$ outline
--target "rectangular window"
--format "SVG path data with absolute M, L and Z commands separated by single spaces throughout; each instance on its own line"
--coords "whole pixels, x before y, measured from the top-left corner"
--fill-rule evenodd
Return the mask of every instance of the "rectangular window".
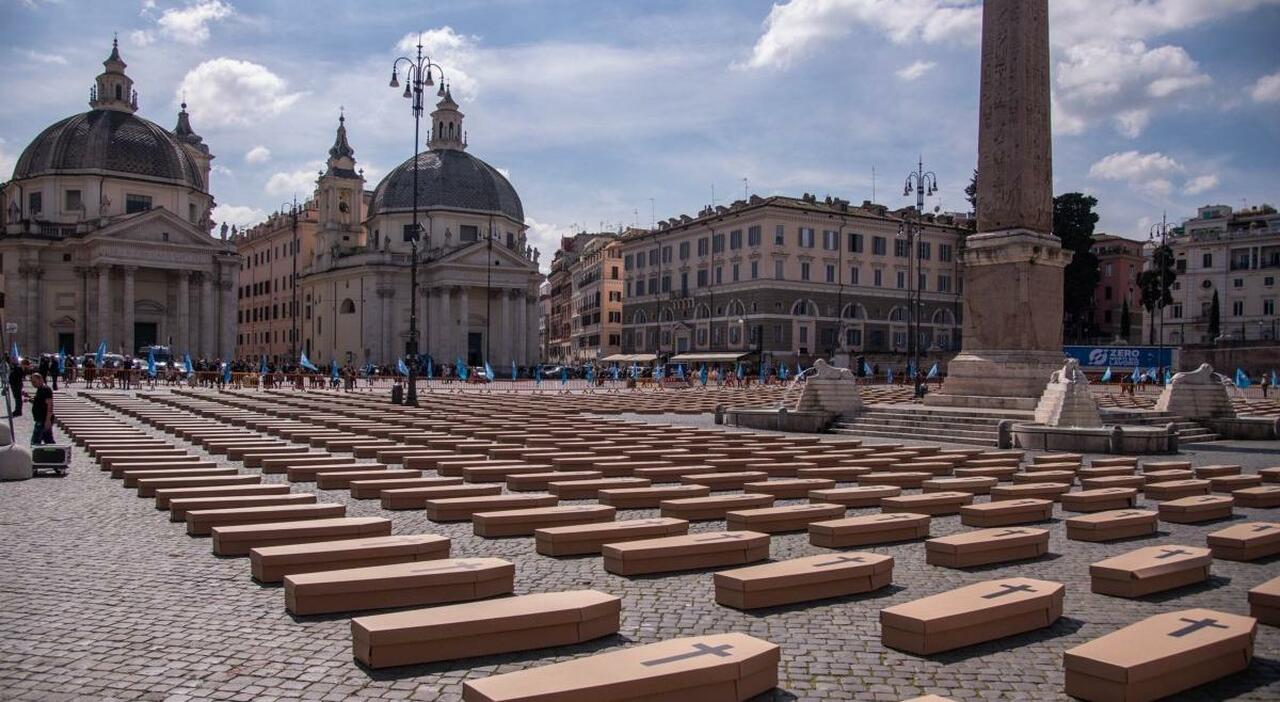
M 1273 287 L 1275 283 L 1275 278 L 1272 276 L 1264 277 L 1264 287 Z
M 409 242 L 414 240 L 414 228 L 412 224 L 405 224 L 402 228 L 402 241 Z
M 824 230 L 823 243 L 823 250 L 838 250 L 838 231 Z
M 661 259 L 663 264 L 668 264 L 672 262 L 672 249 L 669 245 L 662 248 Z
M 850 267 L 850 285 L 859 285 L 859 273 L 860 269 L 857 267 Z
M 671 289 L 671 277 L 668 275 L 661 277 L 661 289 L 663 293 L 668 293 Z M 611 295 L 612 298 L 612 292 Z
M 648 252 L 648 262 L 651 267 L 655 267 L 659 265 L 659 252 L 657 249 Z
M 747 239 L 747 245 L 750 247 L 757 247 L 761 245 L 761 227 L 758 225 L 753 225 L 748 228 Z
M 648 294 L 652 295 L 656 295 L 658 292 L 658 282 L 657 278 L 650 278 L 648 281 Z
M 646 254 L 642 253 L 638 253 L 635 257 L 635 265 L 636 269 L 643 269 L 645 266 L 646 258 Z
M 917 288 L 918 291 L 927 291 L 927 277 L 925 273 L 922 272 L 918 273 Z
M 697 255 L 701 257 L 707 255 L 709 251 L 709 241 L 706 237 L 697 239 Z
M 1187 264 L 1185 259 L 1178 259 L 1175 264 L 1175 269 L 1178 274 L 1186 274 Z
M 774 242 L 775 246 L 785 246 L 785 226 L 780 224 L 775 226 L 775 233 Z
M 882 269 L 875 269 L 873 272 L 873 285 L 876 287 L 882 287 L 883 283 L 883 273 Z
M 631 270 L 633 266 L 633 258 L 631 254 L 627 254 L 624 258 L 624 270 Z
M 474 225 L 460 225 L 459 229 L 460 235 L 460 240 L 463 242 L 473 242 L 478 240 L 478 227 Z
M 950 275 L 940 274 L 937 279 L 937 284 L 938 292 L 946 293 L 951 292 L 951 279 Z
M 697 271 L 697 288 L 706 287 L 708 284 L 708 272 L 705 268 L 701 270 Z
M 826 267 L 826 283 L 836 283 L 836 266 L 829 264 Z
M 798 243 L 801 248 L 813 248 L 815 244 L 815 233 L 813 228 L 800 227 L 798 230 Z
M 848 248 L 850 252 L 857 253 L 861 253 L 863 250 L 863 235 L 856 233 L 850 233 L 848 240 Z
M 740 265 L 735 262 L 732 266 L 732 282 L 738 282 L 740 278 Z
M 1244 302 L 1241 300 L 1237 300 L 1232 302 L 1232 316 L 1240 317 L 1244 315 Z
M 949 244 L 939 244 L 939 260 L 943 262 L 950 262 L 952 259 L 952 246 Z
M 735 230 L 730 232 L 729 239 L 729 246 L 731 250 L 741 249 L 742 245 L 742 234 L 741 230 Z
M 906 289 L 906 271 L 896 271 L 896 287 L 899 289 Z
M 1104 286 L 1104 300 L 1111 300 L 1113 297 L 1113 290 L 1111 286 Z
M 126 193 L 126 214 L 148 211 L 152 208 L 152 198 L 149 196 Z
M 725 237 L 723 234 L 715 234 L 712 238 L 712 253 L 721 253 L 724 251 Z
M 1202 256 L 1202 268 L 1212 268 L 1213 262 L 1212 264 L 1213 258 L 1211 253 L 1204 253 Z
M 1244 280 L 1239 278 L 1235 278 L 1237 279 L 1233 279 L 1233 287 L 1238 289 L 1244 287 Z
M 851 329 L 846 329 L 846 335 L 847 345 L 854 347 L 862 347 L 862 330 L 858 329 Z
M 678 249 L 679 260 L 688 260 L 690 253 L 690 242 L 684 241 L 679 243 Z
M 681 291 L 682 295 L 687 295 L 688 291 L 688 274 L 683 272 L 681 274 Z
M 1178 319 L 1182 318 L 1183 314 L 1183 308 L 1181 304 L 1173 304 L 1172 307 L 1171 317 Z
M 68 211 L 78 211 L 83 209 L 83 201 L 80 189 L 70 189 L 65 191 L 64 200 L 64 209 Z
M 873 255 L 878 255 L 882 256 L 886 254 L 887 243 L 885 237 L 875 236 L 873 238 Z
M 1275 299 L 1265 299 L 1263 302 L 1263 316 L 1275 316 Z
M 900 239 L 896 239 L 895 242 L 894 253 L 895 257 L 908 257 L 909 252 L 908 243 L 906 240 Z
M 922 260 L 930 260 L 931 256 L 931 242 L 921 241 L 918 244 L 918 257 Z
M 722 284 L 722 267 L 718 266 L 715 269 L 715 274 L 714 276 L 715 284 L 718 285 Z
M 803 262 L 800 264 L 801 278 L 802 281 L 806 281 L 810 280 L 810 264 L 807 262 Z
M 781 260 L 775 260 L 775 280 L 784 280 L 784 262 Z
M 759 261 L 751 261 L 751 279 L 754 280 L 758 279 L 759 275 Z
M 35 216 L 42 213 L 42 192 L 34 192 L 28 194 L 28 216 Z

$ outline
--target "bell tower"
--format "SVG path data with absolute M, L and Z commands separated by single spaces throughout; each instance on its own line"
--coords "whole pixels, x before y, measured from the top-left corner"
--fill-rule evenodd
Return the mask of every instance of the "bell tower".
M 137 95 L 133 88 L 133 82 L 124 71 L 127 65 L 120 56 L 118 49 L 118 39 L 113 39 L 113 46 L 110 55 L 103 63 L 105 71 L 97 77 L 95 85 L 91 90 L 90 106 L 94 109 L 113 110 L 134 113 L 138 108 Z
M 463 150 L 467 149 L 466 135 L 462 128 L 464 114 L 460 112 L 458 104 L 453 100 L 450 89 L 445 86 L 443 95 L 432 114 L 432 128 L 429 149 L 448 149 Z
M 329 151 L 326 170 L 321 175 L 317 183 L 318 201 L 317 257 L 321 259 L 321 268 L 325 268 L 328 260 L 342 250 L 348 250 L 361 244 L 363 213 L 363 196 L 364 179 L 363 174 L 355 169 L 354 149 L 349 145 L 345 124 L 345 116 L 341 111 L 334 144 Z

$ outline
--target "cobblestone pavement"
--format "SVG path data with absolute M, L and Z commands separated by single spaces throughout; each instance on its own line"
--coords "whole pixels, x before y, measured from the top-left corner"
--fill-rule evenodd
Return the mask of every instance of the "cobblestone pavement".
M 1061 519 L 1053 521 L 1050 554 L 1034 561 L 965 570 L 927 566 L 922 542 L 871 548 L 895 557 L 893 585 L 871 594 L 744 613 L 715 605 L 709 571 L 627 579 L 604 572 L 599 557 L 553 559 L 534 554 L 531 538 L 486 540 L 473 535 L 469 524 L 433 524 L 420 512 L 393 512 L 395 533 L 437 533 L 452 537 L 455 556 L 501 556 L 517 564 L 516 593 L 595 587 L 624 597 L 621 634 L 585 645 L 370 672 L 352 662 L 348 616 L 292 617 L 284 609 L 282 588 L 258 586 L 249 577 L 247 559 L 212 557 L 208 538 L 190 538 L 148 499 L 138 499 L 78 451 L 69 477 L 0 484 L 0 700 L 232 700 L 461 699 L 461 681 L 545 664 L 631 644 L 704 633 L 740 631 L 777 643 L 783 648 L 779 687 L 761 700 L 899 700 L 932 692 L 960 700 L 1063 700 L 1062 651 L 1149 615 L 1176 608 L 1203 607 L 1247 614 L 1246 590 L 1280 573 L 1280 557 L 1249 564 L 1215 560 L 1210 583 L 1134 601 L 1090 594 L 1088 563 L 1140 546 L 1160 544 L 1204 545 L 1205 534 L 1223 525 L 1162 525 L 1158 537 L 1102 545 L 1067 541 Z M 1064 617 L 1048 629 L 925 658 L 886 649 L 879 644 L 879 609 L 980 580 L 1022 574 L 1062 582 L 1068 587 Z M 1177 697 L 1183 700 L 1280 700 L 1280 630 L 1261 625 L 1250 670 Z M 1280 444 L 1198 446 L 1188 452 L 1198 463 L 1231 462 L 1256 467 L 1280 463 Z M 827 552 L 809 544 L 805 533 L 773 537 L 772 558 L 781 559 Z M 352 516 L 388 515 L 373 501 L 352 501 L 345 491 L 317 491 L 321 500 L 347 503 Z M 961 531 L 958 516 L 934 518 L 934 536 Z M 1278 516 L 1257 510 L 1239 509 L 1235 520 Z M 653 516 L 654 510 L 620 512 L 619 519 Z M 695 532 L 723 528 L 723 522 L 695 523 Z M 18 420 L 18 437 L 30 435 L 26 418 Z

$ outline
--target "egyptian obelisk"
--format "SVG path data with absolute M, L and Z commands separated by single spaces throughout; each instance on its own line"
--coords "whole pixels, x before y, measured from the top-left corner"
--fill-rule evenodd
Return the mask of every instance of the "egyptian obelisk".
M 1033 409 L 1052 372 L 1062 366 L 1063 270 L 1072 257 L 1052 234 L 1052 178 L 1048 12 L 1048 0 L 985 0 L 983 7 L 977 191 L 978 232 L 965 243 L 962 351 L 951 361 L 942 391 L 927 398 L 927 404 L 995 409 Z

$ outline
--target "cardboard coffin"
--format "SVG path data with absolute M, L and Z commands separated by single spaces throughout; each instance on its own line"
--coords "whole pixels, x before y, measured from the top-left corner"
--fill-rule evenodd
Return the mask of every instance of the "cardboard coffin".
M 925 481 L 935 477 L 930 472 L 904 471 L 902 472 L 877 472 L 869 473 L 856 477 L 856 483 L 861 486 L 882 485 L 894 486 L 906 489 L 920 489 Z
M 425 509 L 427 500 L 460 497 L 494 496 L 502 494 L 502 486 L 497 484 L 482 484 L 478 485 L 448 485 L 383 489 L 379 494 L 382 508 L 390 510 Z
M 1049 530 L 1027 527 L 1004 527 L 965 532 L 926 540 L 926 562 L 931 565 L 955 568 L 961 568 L 1035 558 L 1045 554 L 1048 550 Z
M 354 658 L 373 669 L 575 644 L 616 633 L 619 627 L 621 598 L 592 590 L 534 594 L 353 618 L 351 622 L 353 652 Z
M 176 498 L 169 501 L 170 521 L 186 521 L 186 517 L 189 512 L 200 510 L 220 510 L 224 509 L 309 504 L 316 504 L 316 495 L 309 493 L 283 493 L 279 494 Z
M 724 519 L 729 511 L 773 506 L 775 499 L 772 495 L 752 493 L 744 493 L 735 495 L 681 498 L 664 500 L 659 503 L 661 516 L 696 521 L 704 521 Z
M 1144 471 L 1142 474 L 1146 484 L 1191 480 L 1195 479 L 1195 473 L 1189 469 L 1176 469 L 1172 470 Z
M 285 601 L 287 610 L 296 615 L 307 615 L 397 607 L 433 605 L 492 597 L 513 592 L 514 583 L 514 564 L 498 558 L 447 558 L 420 562 L 415 561 L 356 568 L 291 574 L 284 577 Z
M 471 466 L 458 471 L 437 471 L 440 475 L 453 477 L 462 476 L 467 483 L 505 483 L 511 476 L 532 473 L 546 473 L 552 471 L 552 467 L 544 464 L 519 464 L 517 465 L 502 465 L 498 466 L 482 465 Z
M 434 522 L 470 521 L 475 513 L 505 510 L 555 506 L 559 500 L 555 496 L 538 494 L 500 494 L 466 497 L 433 498 L 426 501 L 427 517 Z
M 1064 510 L 1076 512 L 1097 512 L 1124 509 L 1136 506 L 1137 500 L 1137 488 L 1110 487 L 1108 488 L 1093 489 L 1064 493 L 1060 499 L 1061 503 Z
M 1217 476 L 1209 478 L 1211 491 L 1217 493 L 1232 493 L 1236 490 L 1262 486 L 1262 477 L 1254 474 L 1234 474 L 1232 475 Z
M 657 508 L 663 500 L 691 497 L 710 497 L 710 488 L 698 485 L 677 485 L 673 486 L 643 487 L 639 488 L 613 488 L 600 490 L 597 497 L 599 502 L 620 509 Z
M 637 468 L 633 473 L 634 477 L 646 478 L 656 483 L 679 483 L 682 476 L 703 473 L 710 473 L 717 472 L 717 469 L 707 465 L 698 464 L 669 466 L 655 465 L 651 463 L 649 467 Z
M 449 558 L 450 538 L 429 534 L 416 535 L 386 536 L 355 539 L 345 539 L 253 548 L 249 552 L 252 578 L 260 582 L 280 582 L 286 575 Z
M 966 505 L 960 508 L 961 523 L 966 526 L 987 528 L 1031 523 L 1049 520 L 1052 516 L 1054 504 L 1052 500 L 1033 498 L 1016 499 Z
M 289 504 L 266 506 L 192 510 L 186 513 L 186 530 L 189 535 L 208 535 L 214 526 L 224 526 L 280 522 L 341 517 L 346 515 L 346 506 L 340 503 L 312 503 L 310 504 Z
M 998 479 L 990 477 L 975 476 L 960 478 L 936 478 L 925 481 L 922 485 L 922 490 L 927 493 L 936 492 L 964 492 L 972 495 L 989 494 L 991 488 L 998 484 Z
M 1254 618 L 1205 609 L 1190 609 L 1157 614 L 1064 652 L 1065 691 L 1068 695 L 1093 702 L 1143 702 L 1160 699 L 1243 670 L 1250 665 L 1257 625 Z
M 138 480 L 138 497 L 154 497 L 156 491 L 169 488 L 223 486 L 256 484 L 261 482 L 261 477 L 257 475 L 216 475 L 174 478 L 143 478 Z
M 1202 495 L 1175 499 L 1159 503 L 1158 508 L 1161 520 L 1176 523 L 1197 523 L 1227 518 L 1233 515 L 1234 497 L 1226 495 Z
M 744 485 L 749 482 L 762 481 L 767 480 L 768 474 L 761 471 L 739 471 L 735 472 L 723 472 L 699 473 L 680 476 L 680 482 L 684 484 L 694 484 L 708 486 L 713 492 L 742 490 Z
M 717 604 L 738 609 L 754 609 L 844 596 L 876 590 L 891 583 L 894 558 L 890 556 L 865 552 L 836 553 L 797 558 L 714 573 L 715 597 Z
M 1071 485 L 1066 483 L 1046 482 L 1037 482 L 1008 485 L 1001 485 L 991 488 L 990 495 L 992 501 L 1028 498 L 1045 499 L 1058 501 L 1062 495 L 1070 490 Z
M 1256 473 L 1263 478 L 1264 483 L 1280 483 L 1280 466 L 1259 469 Z
M 420 478 L 422 473 L 418 470 L 408 470 L 380 468 L 373 470 L 363 470 L 324 472 L 317 475 L 316 482 L 317 489 L 348 489 L 354 481 L 393 481 Z
M 1019 472 L 1019 465 L 1015 464 L 1011 465 L 979 466 L 968 466 L 958 467 L 953 471 L 953 475 L 957 477 L 993 477 L 1000 481 L 1005 482 L 1010 481 L 1013 475 Z
M 1107 457 L 1097 457 L 1090 459 L 1090 466 L 1095 468 L 1108 467 L 1136 467 L 1138 459 L 1133 456 L 1109 456 Z
M 1156 533 L 1158 525 L 1158 512 L 1134 509 L 1123 509 L 1071 517 L 1066 520 L 1067 539 L 1090 542 L 1101 542 L 1132 538 Z
M 886 513 L 910 513 L 934 515 L 943 515 L 958 514 L 963 506 L 972 504 L 974 497 L 973 493 L 953 491 L 949 492 L 926 492 L 921 494 L 904 496 L 886 497 L 881 500 L 881 510 Z
M 981 582 L 883 609 L 880 613 L 882 645 L 920 655 L 929 655 L 1051 626 L 1062 615 L 1065 587 L 1062 583 L 1026 578 L 1015 577 Z
M 625 542 L 686 534 L 688 530 L 688 521 L 659 517 L 655 518 L 539 528 L 534 532 L 537 553 L 548 556 L 564 556 L 600 553 L 605 544 Z
M 843 505 L 823 503 L 810 503 L 795 505 L 731 511 L 726 514 L 726 524 L 729 531 L 754 531 L 766 533 L 781 533 L 799 531 L 805 531 L 812 522 L 828 520 L 845 516 L 846 509 Z
M 1252 588 L 1248 594 L 1248 600 L 1250 604 L 1250 614 L 1261 622 L 1271 626 L 1280 626 L 1280 577 L 1276 577 Z
M 1146 499 L 1160 502 L 1174 500 L 1192 496 L 1209 495 L 1211 486 L 1208 480 L 1196 479 L 1186 479 L 1151 483 L 1147 483 L 1144 487 L 1144 495 Z
M 1083 468 L 1076 472 L 1078 478 L 1082 480 L 1092 478 L 1123 476 L 1127 476 L 1132 477 L 1136 476 L 1136 467 L 1132 465 L 1117 465 L 1115 466 L 1094 466 Z
M 530 492 L 547 491 L 551 482 L 556 481 L 567 482 L 579 480 L 598 480 L 604 476 L 600 471 L 576 470 L 574 471 L 557 471 L 514 474 L 507 476 L 506 487 L 511 491 Z
M 1263 486 L 1243 488 L 1234 490 L 1231 494 L 1239 506 L 1250 508 L 1271 508 L 1280 507 L 1280 486 L 1272 485 L 1263 485 Z
M 824 479 L 834 480 L 838 483 L 845 482 L 855 482 L 859 476 L 874 472 L 871 468 L 854 466 L 836 465 L 801 469 L 797 471 L 797 477 L 801 478 Z
M 194 469 L 219 468 L 216 462 L 202 460 L 195 456 L 190 456 L 181 460 L 173 461 L 168 460 L 160 462 L 115 463 L 109 469 L 104 467 L 104 471 L 109 471 L 112 478 L 123 478 L 126 472 L 137 474 L 154 471 L 164 471 Z
M 1238 475 L 1242 474 L 1242 466 L 1231 464 L 1224 464 L 1222 465 L 1216 465 L 1198 466 L 1193 469 L 1196 478 L 1205 479 L 1227 476 Z
M 742 487 L 745 491 L 772 495 L 778 499 L 802 499 L 807 498 L 810 492 L 816 490 L 835 489 L 835 480 L 811 478 L 785 478 L 781 479 L 747 483 Z
M 156 509 L 167 510 L 172 499 L 187 498 L 197 498 L 231 496 L 268 495 L 281 495 L 289 493 L 291 486 L 284 484 L 260 484 L 181 488 L 167 488 L 155 492 Z
M 1146 547 L 1090 564 L 1091 588 L 1094 593 L 1123 597 L 1135 598 L 1204 581 L 1209 578 L 1212 559 L 1210 549 L 1178 545 Z
M 1186 460 L 1170 460 L 1148 461 L 1143 460 L 1141 464 L 1144 473 L 1155 472 L 1170 470 L 1191 470 L 1192 466 L 1190 461 Z
M 875 514 L 811 523 L 809 527 L 810 543 L 816 546 L 835 548 L 890 543 L 924 538 L 929 535 L 930 515 L 896 513 L 892 514 Z
M 614 521 L 616 511 L 614 507 L 603 505 L 579 505 L 575 506 L 555 506 L 479 512 L 472 515 L 473 530 L 476 535 L 488 538 L 519 536 L 531 536 L 539 528 Z
M 846 488 L 836 488 L 811 491 L 808 496 L 811 501 L 827 503 L 840 504 L 848 508 L 878 507 L 883 498 L 899 496 L 903 489 L 896 486 L 887 486 L 875 485 Z
M 391 520 L 380 517 L 340 517 L 342 518 L 317 519 L 259 524 L 216 526 L 212 528 L 212 553 L 221 556 L 245 556 L 253 548 L 349 538 L 361 538 L 390 535 Z
M 1139 475 L 1109 475 L 1098 477 L 1081 477 L 1081 487 L 1087 490 L 1114 487 L 1121 487 L 1142 488 L 1146 483 L 1144 477 Z
M 769 534 L 749 531 L 706 532 L 676 536 L 607 544 L 602 549 L 605 570 L 620 575 L 631 575 L 667 572 L 751 563 L 767 559 L 769 552 Z
M 780 650 L 775 644 L 740 633 L 726 633 L 674 639 L 646 645 L 631 646 L 606 653 L 464 682 L 463 702 L 547 702 L 551 700 L 577 700 L 603 702 L 624 700 L 717 701 L 744 702 L 776 687 Z
M 797 478 L 800 471 L 819 467 L 819 462 L 811 460 L 791 461 L 756 462 L 750 463 L 746 466 L 746 470 L 764 472 L 771 478 Z M 811 458 L 806 455 L 806 459 Z
M 462 478 L 421 477 L 421 471 L 403 471 L 409 473 L 417 472 L 419 477 L 412 477 L 408 476 L 385 479 L 374 477 L 350 481 L 347 486 L 350 492 L 351 497 L 355 499 L 378 499 L 384 490 L 388 490 L 421 487 L 439 487 L 463 484 Z M 388 473 L 398 473 L 402 471 L 388 471 Z
M 301 466 L 290 466 L 285 471 L 289 482 L 315 482 L 320 474 L 328 472 L 345 472 L 362 471 L 385 470 L 387 466 L 371 463 L 362 463 L 336 458 L 332 463 Z
M 138 488 L 140 480 L 152 480 L 166 478 L 178 478 L 239 475 L 238 470 L 234 467 L 185 467 L 161 470 L 132 470 L 121 472 L 122 486 L 128 488 Z
M 1083 459 L 1083 455 L 1078 453 L 1055 453 L 1053 454 L 1040 454 L 1031 456 L 1029 465 L 1034 466 L 1042 466 L 1046 464 L 1063 463 L 1071 463 L 1079 465 Z
M 1207 535 L 1207 543 L 1214 558 L 1238 561 L 1250 561 L 1280 554 L 1280 523 L 1272 522 L 1247 522 L 1234 525 Z
M 560 499 L 567 500 L 596 499 L 602 490 L 615 489 L 651 487 L 651 481 L 645 478 L 629 477 L 605 477 L 593 480 L 553 481 L 548 484 L 548 491 Z

